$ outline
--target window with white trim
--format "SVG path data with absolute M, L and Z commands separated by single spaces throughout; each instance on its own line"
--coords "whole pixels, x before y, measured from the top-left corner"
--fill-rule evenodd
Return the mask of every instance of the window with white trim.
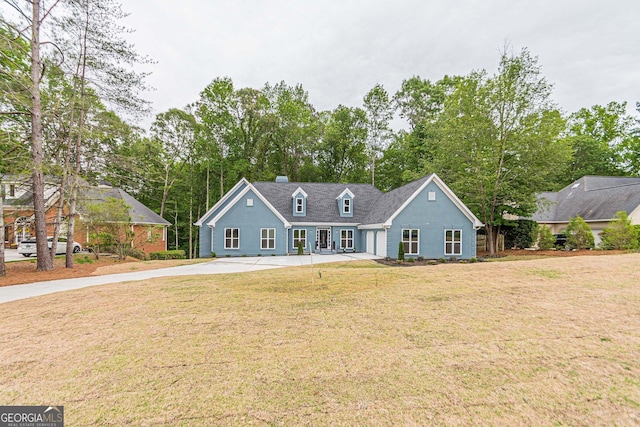
M 343 213 L 345 214 L 349 214 L 351 211 L 351 200 L 347 198 L 344 198 L 343 201 Z
M 307 247 L 307 243 L 306 238 L 307 230 L 305 229 L 294 229 L 293 232 L 293 248 L 297 250 L 299 242 L 302 242 L 303 249 Z
M 225 234 L 224 249 L 239 249 L 239 228 L 224 228 Z
M 302 197 L 298 197 L 297 199 L 296 197 L 296 213 L 303 213 L 304 211 L 304 207 L 303 203 L 304 201 Z
M 266 250 L 270 250 L 275 249 L 275 228 L 261 228 L 261 249 Z
M 417 255 L 419 252 L 419 229 L 402 229 L 402 241 L 404 249 L 405 254 L 412 255 Z
M 462 241 L 461 236 L 462 230 L 458 229 L 449 229 L 445 231 L 445 255 L 462 255 Z
M 341 232 L 341 248 L 344 249 L 353 249 L 354 245 L 354 230 L 348 229 L 342 229 Z

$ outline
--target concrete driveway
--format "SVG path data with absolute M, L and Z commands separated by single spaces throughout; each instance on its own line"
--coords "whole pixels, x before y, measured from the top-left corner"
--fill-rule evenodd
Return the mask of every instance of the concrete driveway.
M 23 260 L 26 258 L 22 255 L 17 253 L 17 249 L 5 249 L 5 262 L 10 262 L 14 261 Z
M 297 266 L 306 266 L 335 262 L 374 259 L 380 258 L 373 255 L 364 253 L 345 254 L 304 256 L 249 257 L 225 258 L 218 258 L 208 262 L 160 269 L 107 275 L 39 282 L 29 284 L 0 287 L 0 303 L 8 302 L 52 293 L 98 285 L 150 279 L 160 277 L 237 273 Z

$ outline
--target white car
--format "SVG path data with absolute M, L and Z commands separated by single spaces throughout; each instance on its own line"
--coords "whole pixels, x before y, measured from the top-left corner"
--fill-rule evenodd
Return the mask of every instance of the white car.
M 35 238 L 28 239 L 23 241 L 18 245 L 17 252 L 25 257 L 29 257 L 33 254 L 36 254 L 36 242 Z M 65 238 L 59 238 L 57 243 L 56 250 L 56 254 L 62 254 L 66 253 L 66 242 L 67 242 Z M 73 244 L 73 253 L 77 253 L 82 250 L 82 246 L 78 243 L 74 241 Z M 47 238 L 48 243 L 48 247 L 51 248 L 53 239 L 51 236 Z

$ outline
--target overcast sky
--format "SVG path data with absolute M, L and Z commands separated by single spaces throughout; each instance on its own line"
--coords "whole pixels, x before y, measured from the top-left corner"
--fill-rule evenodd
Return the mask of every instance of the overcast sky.
M 339 105 L 361 106 L 363 96 L 377 83 L 381 83 L 392 96 L 404 80 L 416 75 L 436 82 L 445 75 L 467 75 L 473 70 L 496 71 L 500 52 L 507 42 L 516 53 L 525 47 L 539 59 L 543 74 L 554 86 L 553 97 L 565 113 L 612 101 L 627 101 L 631 108 L 640 100 L 640 0 L 247 0 L 122 0 L 124 10 L 130 13 L 124 24 L 136 32 L 129 36 L 139 53 L 152 57 L 158 63 L 144 68 L 153 73 L 148 81 L 156 90 L 145 95 L 153 104 L 154 114 L 197 101 L 200 91 L 216 77 L 229 76 L 237 88 L 250 87 L 259 89 L 266 83 L 284 81 L 290 85 L 301 83 L 308 92 L 313 105 L 320 110 L 333 109 Z

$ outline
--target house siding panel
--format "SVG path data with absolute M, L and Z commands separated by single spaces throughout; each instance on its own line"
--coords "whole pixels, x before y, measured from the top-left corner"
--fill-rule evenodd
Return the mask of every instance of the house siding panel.
M 246 184 L 240 186 L 232 193 L 228 196 L 227 201 L 219 206 L 205 217 L 201 218 L 203 224 L 199 236 L 199 257 L 210 257 L 215 250 L 212 246 L 211 233 L 207 223 L 217 215 L 246 187 Z M 219 255 L 221 254 L 217 253 L 215 254 Z
M 309 253 L 310 248 L 313 249 L 315 248 L 316 232 L 316 228 L 309 226 L 295 226 L 287 230 L 288 236 L 288 253 L 293 254 L 297 254 L 298 248 L 293 246 L 294 236 L 294 230 L 306 230 L 306 237 L 307 243 L 304 249 L 304 254 Z
M 242 255 L 253 256 L 257 255 L 268 256 L 272 254 L 283 255 L 287 253 L 286 244 L 288 237 L 288 232 L 279 218 L 259 198 L 253 191 L 248 191 L 236 204 L 232 206 L 226 214 L 216 222 L 213 234 L 213 251 L 218 256 L 244 256 Z M 240 241 L 238 249 L 224 249 L 224 232 L 225 228 L 238 228 L 240 232 Z M 261 233 L 262 228 L 274 228 L 276 233 L 275 238 L 275 249 L 260 249 Z M 253 206 L 247 206 L 246 199 L 253 198 Z M 203 256 L 212 256 L 210 253 Z
M 445 230 L 450 229 L 457 229 L 462 230 L 462 254 L 455 257 L 466 259 L 476 257 L 475 237 L 476 233 L 472 223 L 435 183 L 431 181 L 393 221 L 387 235 L 387 254 L 393 258 L 397 257 L 399 244 L 402 239 L 402 229 L 419 229 L 419 254 L 410 256 L 422 256 L 429 259 L 437 259 L 445 256 L 444 246 Z M 428 201 L 428 192 L 436 192 L 435 201 Z

